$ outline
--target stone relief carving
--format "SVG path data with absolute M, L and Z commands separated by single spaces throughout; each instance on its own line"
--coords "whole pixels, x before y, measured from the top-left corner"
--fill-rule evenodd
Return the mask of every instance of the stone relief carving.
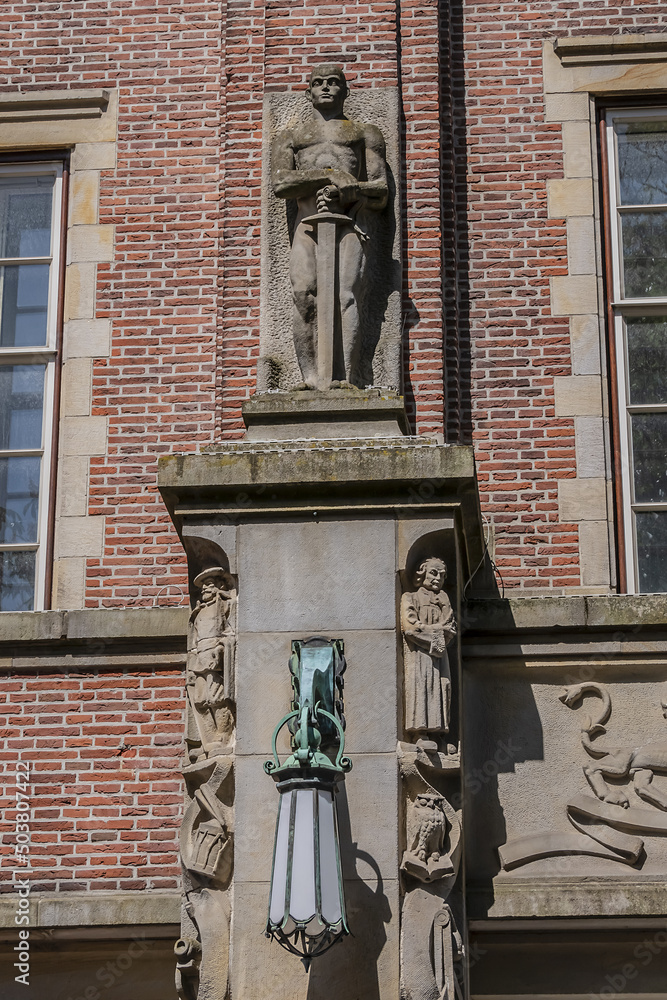
M 236 640 L 235 627 L 236 595 L 231 579 L 222 567 L 211 567 L 199 574 L 194 581 L 195 586 L 201 588 L 201 596 L 190 615 L 186 672 L 186 688 L 189 704 L 196 727 L 196 736 L 189 739 L 196 757 L 228 752 L 232 742 L 234 729 L 234 673 Z
M 193 582 L 202 592 L 189 618 L 186 669 L 186 688 L 188 708 L 186 735 L 189 760 L 183 768 L 187 802 L 179 836 L 183 879 L 182 936 L 176 945 L 176 989 L 181 1000 L 228 1000 L 229 942 L 231 911 L 230 889 L 233 869 L 235 688 L 234 689 L 236 594 L 232 579 L 221 566 L 204 569 Z
M 594 795 L 576 794 L 566 804 L 566 815 L 578 833 L 566 833 L 555 831 L 541 832 L 514 839 L 498 849 L 502 867 L 509 870 L 543 857 L 572 854 L 595 855 L 631 865 L 640 864 L 644 854 L 644 840 L 634 833 L 667 834 L 667 795 L 652 784 L 655 774 L 667 774 L 667 740 L 654 742 L 633 748 L 612 749 L 599 745 L 596 739 L 606 733 L 606 725 L 612 713 L 611 694 L 602 683 L 584 682 L 566 687 L 559 698 L 567 708 L 576 709 L 587 695 L 599 698 L 601 703 L 596 715 L 585 719 L 581 732 L 582 747 L 591 760 L 583 765 L 583 773 Z M 663 717 L 667 717 L 667 703 L 661 702 Z M 648 803 L 653 809 L 642 808 L 637 799 Z
M 399 743 L 397 748 L 399 766 L 406 794 L 406 848 L 401 864 L 406 890 L 402 908 L 401 939 L 401 1000 L 452 1000 L 463 997 L 463 978 L 460 964 L 463 958 L 463 944 L 448 900 L 456 883 L 461 855 L 461 817 L 431 781 L 459 776 L 458 759 L 415 745 Z
M 457 624 L 449 599 L 443 591 L 447 570 L 444 562 L 437 558 L 428 558 L 421 563 L 414 575 L 413 584 L 416 589 L 402 595 L 400 618 L 404 644 L 405 700 L 405 728 L 409 738 L 434 750 L 442 749 L 438 742 L 449 731 L 451 706 L 451 675 L 446 647 L 457 634 Z
M 290 271 L 293 299 L 293 335 L 296 354 L 303 381 L 297 389 L 364 388 L 363 372 L 372 368 L 360 318 L 367 273 L 368 238 L 363 219 L 365 211 L 380 212 L 386 207 L 388 192 L 385 140 L 378 127 L 346 118 L 343 108 L 349 91 L 343 69 L 339 65 L 325 64 L 314 67 L 306 94 L 313 108 L 310 120 L 281 131 L 274 140 L 272 154 L 272 185 L 276 197 L 296 200 L 297 212 L 291 250 Z

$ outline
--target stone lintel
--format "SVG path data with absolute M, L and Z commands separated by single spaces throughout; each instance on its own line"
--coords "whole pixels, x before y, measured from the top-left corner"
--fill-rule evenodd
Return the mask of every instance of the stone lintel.
M 246 437 L 247 441 L 261 441 L 290 440 L 302 436 L 313 439 L 390 438 L 410 433 L 403 398 L 394 390 L 369 389 L 364 391 L 338 389 L 325 392 L 311 391 L 278 392 L 257 394 L 243 404 L 243 418 L 247 428 Z
M 652 32 L 647 34 L 634 34 L 575 36 L 561 38 L 554 40 L 554 49 L 563 65 L 575 65 L 579 64 L 621 62 L 654 61 L 667 59 L 667 33 Z
M 110 91 L 102 88 L 83 89 L 19 92 L 0 94 L 0 121 L 18 121 L 26 119 L 49 118 L 63 119 L 75 117 L 98 117 L 107 110 L 110 99 Z

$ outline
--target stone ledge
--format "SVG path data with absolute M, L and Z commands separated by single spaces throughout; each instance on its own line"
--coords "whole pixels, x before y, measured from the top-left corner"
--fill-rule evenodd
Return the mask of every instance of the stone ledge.
M 611 63 L 667 60 L 667 33 L 652 32 L 645 34 L 599 35 L 567 37 L 554 40 L 554 51 L 564 65 L 583 65 L 595 63 Z
M 554 629 L 616 629 L 620 627 L 636 629 L 652 626 L 667 627 L 667 594 L 646 595 L 615 595 L 592 597 L 537 597 L 494 599 L 475 599 L 467 601 L 464 611 L 464 625 L 469 632 L 484 633 L 503 633 L 528 630 L 539 631 Z
M 513 918 L 644 917 L 664 917 L 664 903 L 667 884 L 666 880 L 608 878 L 552 879 L 542 877 L 538 880 L 526 879 L 510 883 L 497 878 L 489 888 L 469 884 L 467 892 L 468 915 L 471 920 L 489 920 Z
M 96 609 L 71 611 L 11 612 L 0 613 L 0 645 L 15 645 L 38 642 L 53 644 L 75 641 L 103 641 L 147 639 L 182 640 L 186 634 L 189 608 L 184 607 Z
M 145 925 L 180 924 L 181 894 L 144 891 L 107 891 L 101 890 L 84 893 L 66 892 L 45 894 L 31 893 L 29 897 L 30 907 L 30 928 L 49 928 L 106 926 L 111 927 Z M 16 927 L 14 918 L 18 910 L 19 894 L 2 894 L 0 898 L 0 928 Z
M 286 441 L 307 430 L 309 438 L 319 439 L 340 438 L 394 438 L 409 432 L 403 398 L 396 391 L 376 389 L 358 390 L 338 389 L 325 392 L 311 390 L 287 392 L 270 392 L 254 395 L 242 405 L 243 418 L 247 428 L 246 437 L 247 441 Z

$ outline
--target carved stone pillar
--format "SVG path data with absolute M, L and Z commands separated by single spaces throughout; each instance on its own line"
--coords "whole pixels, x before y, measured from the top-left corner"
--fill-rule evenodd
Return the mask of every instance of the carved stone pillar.
M 195 613 L 200 594 L 194 592 L 193 624 L 219 621 L 217 647 L 208 634 L 189 644 L 198 654 L 192 670 L 201 678 L 216 647 L 215 720 L 220 732 L 212 731 L 201 681 L 191 681 L 190 761 L 184 769 L 189 801 L 183 827 L 186 910 L 183 935 L 194 943 L 180 945 L 179 972 L 183 997 L 224 999 L 228 933 L 231 941 L 229 981 L 232 1000 L 307 1000 L 327 996 L 362 996 L 368 1000 L 437 1000 L 458 995 L 465 926 L 462 897 L 461 822 L 459 794 L 460 692 L 458 633 L 461 588 L 483 558 L 482 537 L 471 450 L 422 437 L 364 435 L 357 412 L 355 433 L 333 439 L 267 440 L 271 425 L 264 424 L 261 438 L 220 446 L 206 453 L 163 459 L 160 474 L 161 490 L 189 555 L 193 584 L 208 567 L 223 567 L 221 615 Z M 288 666 L 293 641 L 316 637 L 345 643 L 345 747 L 354 763 L 338 796 L 340 852 L 350 935 L 304 970 L 298 959 L 265 937 L 279 794 L 262 767 L 271 753 L 272 730 L 289 710 L 293 694 Z M 434 700 L 424 726 L 406 727 L 406 678 L 425 677 Z M 435 585 L 418 600 L 420 566 L 436 559 Z M 231 643 L 236 643 L 234 691 L 224 681 Z M 287 739 L 276 748 L 282 760 L 289 749 Z M 417 647 L 424 654 L 421 663 L 409 660 Z

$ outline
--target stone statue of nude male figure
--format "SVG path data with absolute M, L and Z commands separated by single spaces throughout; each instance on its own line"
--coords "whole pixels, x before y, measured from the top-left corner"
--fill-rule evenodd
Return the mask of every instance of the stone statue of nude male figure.
M 359 305 L 366 269 L 365 234 L 353 223 L 361 209 L 380 211 L 386 206 L 388 193 L 384 137 L 376 126 L 348 119 L 342 110 L 349 89 L 341 66 L 326 64 L 313 68 L 306 96 L 314 108 L 311 119 L 279 134 L 274 141 L 272 176 L 273 190 L 277 197 L 297 200 L 298 211 L 291 253 L 290 273 L 294 302 L 293 324 L 295 349 L 303 380 L 302 389 L 317 388 L 317 248 L 315 228 L 302 220 L 317 213 L 331 212 L 350 216 L 351 224 L 338 227 L 338 274 L 341 334 L 344 372 L 337 372 L 332 387 L 359 385 L 359 364 L 362 336 L 360 328 Z

